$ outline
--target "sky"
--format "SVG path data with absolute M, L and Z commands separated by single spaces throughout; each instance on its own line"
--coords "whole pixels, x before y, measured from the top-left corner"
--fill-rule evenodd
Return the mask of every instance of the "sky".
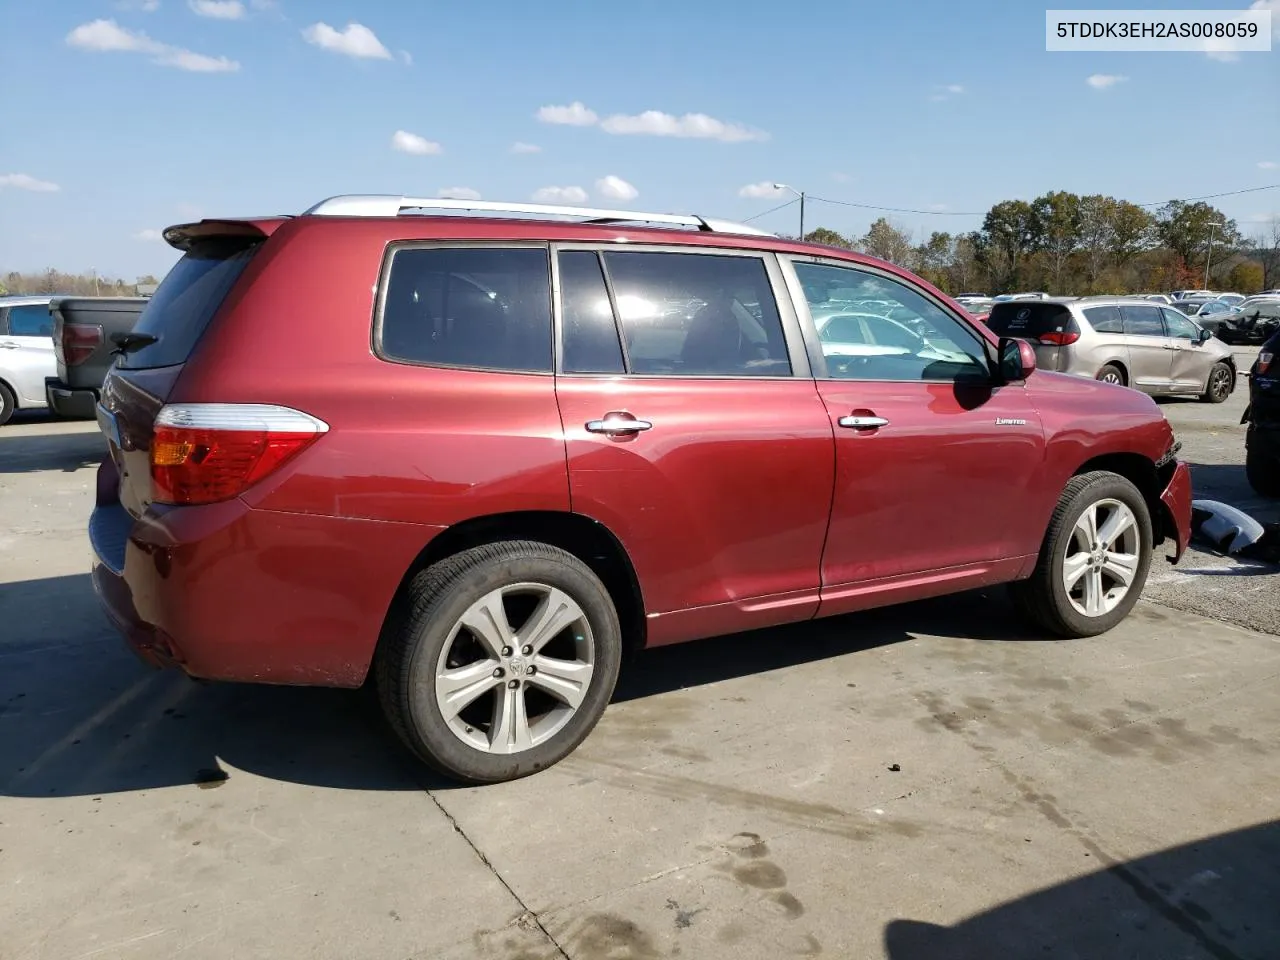
M 780 181 L 816 197 L 929 212 L 888 215 L 920 240 L 932 230 L 974 230 L 992 203 L 1062 189 L 1152 203 L 1280 183 L 1280 0 L 1256 0 L 1275 11 L 1276 51 L 1243 54 L 1045 52 L 1045 6 L 980 0 L 818 0 L 792 5 L 752 0 L 52 0 L 40 3 L 0 2 L 0 271 L 57 269 L 125 277 L 164 273 L 177 257 L 158 237 L 162 227 L 203 217 L 298 213 L 327 196 L 345 193 L 482 196 L 485 200 L 546 200 L 747 220 L 768 230 L 795 233 L 798 209 L 765 212 L 790 198 L 770 186 Z M 1213 200 L 1250 235 L 1280 211 L 1279 189 Z M 805 224 L 860 235 L 881 212 L 810 200 Z M 1250 1 L 1164 3 L 1170 9 L 1244 9 Z M 1088 0 L 1091 8 L 1139 7 Z

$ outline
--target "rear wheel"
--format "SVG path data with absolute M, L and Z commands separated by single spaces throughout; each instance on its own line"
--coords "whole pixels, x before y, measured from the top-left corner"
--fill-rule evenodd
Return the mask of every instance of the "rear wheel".
M 471 783 L 488 783 L 518 778 L 552 765 L 570 753 L 585 738 L 605 710 L 617 678 L 622 649 L 619 621 L 606 588 L 586 565 L 566 551 L 541 543 L 511 540 L 470 549 L 431 566 L 413 578 L 388 624 L 376 666 L 376 680 L 383 710 L 400 737 L 424 761 L 452 777 Z
M 1203 401 L 1216 404 L 1226 401 L 1230 396 L 1234 387 L 1235 376 L 1233 368 L 1225 362 L 1219 361 L 1211 368 L 1208 378 L 1205 393 L 1200 397 Z
M 1123 370 L 1116 365 L 1110 363 L 1103 366 L 1099 371 L 1096 378 L 1099 381 L 1123 386 L 1126 385 L 1126 380 Z
M 1039 626 L 1061 637 L 1075 638 L 1094 636 L 1111 629 L 1127 616 L 1140 597 L 1148 573 L 1152 549 L 1152 527 L 1148 508 L 1140 492 L 1128 479 L 1110 472 L 1093 472 L 1072 478 L 1065 488 L 1046 534 L 1035 571 L 1029 579 L 1010 585 L 1017 606 Z
M 7 423 L 11 418 L 16 407 L 16 400 L 13 393 L 6 384 L 0 382 L 0 425 Z

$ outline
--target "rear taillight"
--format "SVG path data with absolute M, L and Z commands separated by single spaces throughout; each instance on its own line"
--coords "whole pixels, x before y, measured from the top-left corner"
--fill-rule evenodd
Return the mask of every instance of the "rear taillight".
M 103 342 L 103 328 L 99 325 L 63 324 L 61 332 L 61 336 L 56 345 L 60 361 L 67 366 L 76 366 L 86 361 Z
M 1059 331 L 1054 331 L 1041 334 L 1038 339 L 1040 343 L 1048 345 L 1063 346 L 1070 345 L 1078 341 L 1081 335 L 1077 332 Z
M 290 408 L 268 404 L 166 404 L 156 417 L 151 445 L 152 500 L 162 504 L 202 504 L 231 499 L 263 479 L 326 433 L 329 426 L 317 418 Z
M 1274 353 L 1264 351 L 1259 354 L 1257 362 L 1256 372 L 1260 374 L 1266 374 L 1274 358 Z

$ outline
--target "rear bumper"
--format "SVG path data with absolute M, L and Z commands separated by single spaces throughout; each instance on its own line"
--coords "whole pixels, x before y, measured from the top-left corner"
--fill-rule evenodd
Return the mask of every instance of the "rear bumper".
M 77 419 L 93 419 L 95 415 L 95 408 L 98 398 L 97 391 L 83 388 L 72 388 L 57 378 L 45 378 L 45 394 L 48 407 L 58 416 Z
M 440 528 L 253 510 L 240 500 L 204 506 L 149 510 L 136 520 L 120 504 L 100 502 L 90 520 L 94 588 L 108 617 L 138 656 L 153 666 L 177 666 L 196 678 L 341 687 L 358 687 L 365 679 L 390 602 L 415 557 Z
M 1185 552 L 1191 537 L 1192 489 L 1190 467 L 1184 462 L 1178 462 L 1173 474 L 1161 495 L 1167 527 L 1172 534 L 1175 542 L 1175 549 L 1170 561 L 1177 564 Z

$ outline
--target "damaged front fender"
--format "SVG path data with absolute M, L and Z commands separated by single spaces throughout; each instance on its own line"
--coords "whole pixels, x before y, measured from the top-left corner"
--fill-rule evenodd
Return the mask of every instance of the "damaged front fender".
M 1173 555 L 1169 558 L 1171 562 L 1176 564 L 1186 551 L 1192 535 L 1192 491 L 1190 469 L 1186 463 L 1178 462 L 1170 479 L 1160 497 L 1164 512 L 1167 528 L 1173 532 L 1175 542 Z

